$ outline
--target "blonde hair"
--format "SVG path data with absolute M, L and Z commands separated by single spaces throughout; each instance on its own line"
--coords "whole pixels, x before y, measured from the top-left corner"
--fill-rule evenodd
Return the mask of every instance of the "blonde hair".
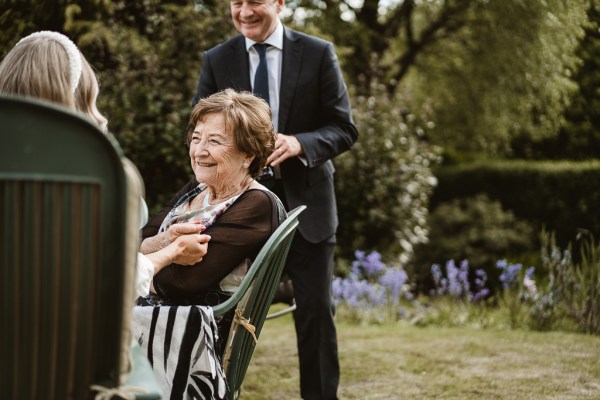
M 96 105 L 96 101 L 99 91 L 99 86 L 97 78 L 91 66 L 82 55 L 82 72 L 80 80 L 75 93 L 76 105 L 77 110 L 87 115 L 105 132 L 107 131 L 107 120 L 99 111 Z
M 72 43 L 66 36 L 55 32 L 36 32 L 18 42 L 0 63 L 0 93 L 37 98 L 60 104 L 74 110 L 80 111 L 95 122 L 101 129 L 106 130 L 106 118 L 97 110 L 96 99 L 99 89 L 97 79 L 91 67 L 79 50 L 74 47 L 80 57 L 80 70 L 73 68 L 73 47 L 65 47 L 65 42 Z

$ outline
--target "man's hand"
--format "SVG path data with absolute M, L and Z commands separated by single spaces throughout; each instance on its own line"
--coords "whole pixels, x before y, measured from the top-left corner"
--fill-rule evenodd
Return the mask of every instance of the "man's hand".
M 289 158 L 299 156 L 303 154 L 303 150 L 298 140 L 295 136 L 278 133 L 275 145 L 275 149 L 272 153 L 267 160 L 267 164 L 274 166 L 278 165 L 285 160 Z

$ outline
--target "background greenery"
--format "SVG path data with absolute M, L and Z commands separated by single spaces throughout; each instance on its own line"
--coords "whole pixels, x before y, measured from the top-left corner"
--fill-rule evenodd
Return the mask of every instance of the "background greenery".
M 436 212 L 430 200 L 433 194 L 436 208 L 446 201 L 452 209 L 455 198 L 487 193 L 489 202 L 499 201 L 503 209 L 490 204 L 483 213 L 499 216 L 485 220 L 470 212 L 470 227 L 484 236 L 494 228 L 507 254 L 535 252 L 535 239 L 529 250 L 510 238 L 522 232 L 501 214 L 511 213 L 532 227 L 534 236 L 540 224 L 562 226 L 561 220 L 571 223 L 569 233 L 558 237 L 563 244 L 576 228 L 585 227 L 600 235 L 586 220 L 599 220 L 594 203 L 597 170 L 574 167 L 576 179 L 565 169 L 555 174 L 518 163 L 500 170 L 489 165 L 489 159 L 582 160 L 596 158 L 600 151 L 599 122 L 599 7 L 595 0 L 402 0 L 394 1 L 372 0 L 288 0 L 283 15 L 286 24 L 334 41 L 348 84 L 360 137 L 355 149 L 336 159 L 340 220 L 338 253 L 342 275 L 355 249 L 376 250 L 404 268 L 415 267 L 414 249 L 421 248 L 421 254 L 439 254 L 468 242 L 442 243 L 466 233 L 468 228 L 453 221 L 458 211 L 440 212 L 429 222 L 429 213 Z M 62 31 L 74 39 L 97 72 L 101 82 L 100 109 L 109 117 L 109 127 L 143 175 L 150 209 L 155 210 L 191 177 L 183 137 L 204 51 L 234 34 L 226 1 L 218 0 L 139 0 L 5 0 L 0 3 L 0 54 L 4 54 L 23 36 L 41 28 Z M 474 244 L 472 257 L 492 257 L 491 246 Z M 562 205 L 549 212 L 551 203 Z M 455 164 L 463 170 L 450 169 Z
M 283 16 L 286 24 L 333 41 L 350 90 L 354 116 L 361 135 L 354 149 L 335 159 L 340 225 L 338 232 L 338 275 L 349 277 L 355 250 L 380 253 L 388 271 L 409 273 L 393 302 L 360 309 L 350 307 L 348 299 L 336 299 L 342 376 L 339 396 L 350 399 L 462 399 L 539 398 L 590 399 L 598 397 L 599 337 L 558 331 L 600 333 L 600 259 L 598 197 L 598 155 L 600 151 L 600 6 L 596 0 L 287 0 Z M 143 175 L 150 209 L 155 210 L 191 177 L 183 137 L 204 51 L 234 34 L 225 0 L 4 0 L 0 2 L 0 57 L 24 35 L 43 29 L 62 31 L 74 39 L 96 70 L 101 82 L 100 109 L 109 119 L 109 127 Z M 291 399 L 298 395 L 298 372 L 293 325 L 288 316 L 267 323 L 244 383 L 244 399 Z M 447 260 L 459 265 L 468 260 L 470 269 L 459 294 L 446 291 L 431 293 L 431 263 L 446 266 L 446 278 L 451 282 Z M 480 270 L 488 272 L 486 284 L 495 295 L 478 297 Z M 523 279 L 530 265 L 534 265 L 535 290 Z M 502 276 L 511 267 L 514 274 L 513 286 L 505 286 Z M 593 234 L 583 241 L 574 237 L 582 227 Z M 357 281 L 357 286 L 381 288 L 382 283 Z M 500 258 L 509 260 L 501 271 L 496 264 Z M 542 226 L 555 232 L 540 234 Z

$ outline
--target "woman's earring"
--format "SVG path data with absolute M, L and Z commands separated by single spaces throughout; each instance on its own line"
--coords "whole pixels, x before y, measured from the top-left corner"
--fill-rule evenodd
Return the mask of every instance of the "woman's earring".
M 242 165 L 244 168 L 248 168 L 250 164 L 248 162 L 244 161 Z

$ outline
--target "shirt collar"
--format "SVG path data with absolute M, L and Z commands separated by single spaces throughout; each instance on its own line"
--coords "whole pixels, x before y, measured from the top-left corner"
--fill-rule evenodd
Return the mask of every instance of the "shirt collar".
M 263 43 L 268 44 L 280 50 L 284 49 L 283 48 L 283 37 L 284 31 L 283 26 L 280 20 L 278 18 L 277 22 L 277 26 L 275 30 Z M 245 39 L 245 43 L 247 51 L 251 50 L 250 49 L 256 42 L 246 37 Z

